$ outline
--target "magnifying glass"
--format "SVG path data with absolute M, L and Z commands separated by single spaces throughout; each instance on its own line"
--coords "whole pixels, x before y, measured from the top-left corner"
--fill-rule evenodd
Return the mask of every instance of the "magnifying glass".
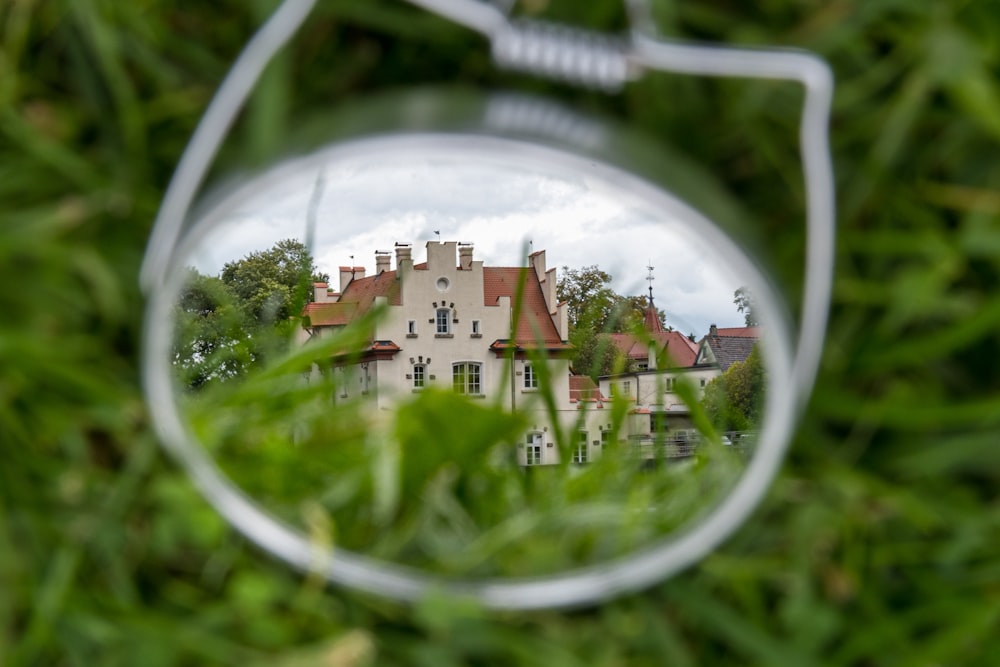
M 209 188 L 205 178 L 225 135 L 266 64 L 307 17 L 311 3 L 288 0 L 251 39 L 204 116 L 170 183 L 150 240 L 141 280 L 148 296 L 144 356 L 144 389 L 160 438 L 209 501 L 234 527 L 269 553 L 340 585 L 407 601 L 437 591 L 469 597 L 488 608 L 518 609 L 588 605 L 666 578 L 705 556 L 748 517 L 776 473 L 815 374 L 824 335 L 832 269 L 833 190 L 826 131 L 832 80 L 823 62 L 805 53 L 679 45 L 652 36 L 641 5 L 631 7 L 636 27 L 625 39 L 512 19 L 493 5 L 475 2 L 416 2 L 489 37 L 496 65 L 611 92 L 653 71 L 792 80 L 806 88 L 800 138 L 807 199 L 804 295 L 797 323 L 723 193 L 690 188 L 684 176 L 697 168 L 661 142 L 610 119 L 581 113 L 552 99 L 512 92 L 420 87 L 340 103 L 299 151 Z

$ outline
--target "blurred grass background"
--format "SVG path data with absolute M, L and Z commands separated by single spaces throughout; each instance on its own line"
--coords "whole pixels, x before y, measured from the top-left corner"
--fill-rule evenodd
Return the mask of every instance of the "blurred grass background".
M 0 12 L 0 665 L 789 665 L 995 665 L 1000 654 L 1000 512 L 998 505 L 1000 398 L 1000 224 L 1000 4 L 994 0 L 662 2 L 657 20 L 668 35 L 736 43 L 798 45 L 827 57 L 838 79 L 831 133 L 839 193 L 838 263 L 829 340 L 817 388 L 780 477 L 750 521 L 705 562 L 653 589 L 594 608 L 570 612 L 488 613 L 434 598 L 411 608 L 323 587 L 262 555 L 227 528 L 156 444 L 139 390 L 138 359 L 143 301 L 136 278 L 149 229 L 176 160 L 230 61 L 274 3 L 81 0 L 5 0 Z M 524 89 L 562 92 L 579 107 L 619 115 L 705 163 L 756 215 L 792 285 L 802 205 L 795 132 L 798 95 L 787 87 L 653 75 L 612 100 L 494 73 L 480 38 L 404 4 L 323 2 L 291 49 L 271 71 L 237 131 L 240 139 L 264 153 L 278 144 L 296 111 L 408 82 L 517 83 Z M 599 28 L 625 25 L 618 3 L 529 3 L 542 16 Z

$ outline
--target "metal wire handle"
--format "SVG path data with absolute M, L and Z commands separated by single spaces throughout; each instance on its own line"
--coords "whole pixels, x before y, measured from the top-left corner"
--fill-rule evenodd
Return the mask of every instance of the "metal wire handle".
M 492 53 L 495 63 L 502 68 L 520 71 L 577 85 L 613 92 L 618 91 L 629 79 L 629 65 L 623 40 L 607 35 L 537 20 L 519 20 L 504 24 L 491 37 Z

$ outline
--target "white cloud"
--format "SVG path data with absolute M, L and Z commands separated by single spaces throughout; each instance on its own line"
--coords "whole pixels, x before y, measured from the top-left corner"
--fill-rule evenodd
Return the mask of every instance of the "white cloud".
M 692 235 L 683 222 L 666 218 L 649 204 L 589 176 L 516 165 L 403 156 L 389 164 L 368 162 L 327 165 L 323 174 L 325 184 L 318 212 L 313 253 L 319 267 L 336 281 L 337 267 L 353 263 L 373 270 L 375 250 L 392 250 L 395 242 L 412 242 L 415 261 L 423 259 L 425 242 L 441 239 L 475 243 L 475 256 L 490 265 L 522 266 L 521 251 L 530 240 L 533 250 L 546 250 L 548 266 L 577 268 L 595 264 L 614 276 L 613 289 L 624 294 L 646 294 L 647 265 L 655 266 L 653 288 L 656 305 L 667 313 L 667 323 L 686 333 L 704 334 L 712 322 L 722 326 L 740 326 L 743 321 L 732 302 L 734 290 L 743 283 Z M 295 173 L 266 189 L 250 187 L 191 261 L 204 272 L 217 273 L 224 263 L 267 248 L 282 238 L 306 238 L 307 209 L 319 171 L 314 167 Z

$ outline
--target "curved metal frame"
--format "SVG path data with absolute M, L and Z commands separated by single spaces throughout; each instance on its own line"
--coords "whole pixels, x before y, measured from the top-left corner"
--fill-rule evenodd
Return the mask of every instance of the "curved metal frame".
M 834 190 L 827 138 L 827 127 L 833 80 L 826 63 L 807 53 L 684 45 L 657 40 L 648 30 L 635 30 L 621 52 L 629 66 L 618 74 L 631 77 L 638 68 L 713 76 L 738 76 L 799 81 L 807 92 L 799 133 L 808 200 L 805 290 L 797 343 L 793 346 L 787 327 L 777 326 L 765 343 L 770 372 L 778 380 L 768 395 L 762 443 L 747 470 L 732 492 L 692 530 L 617 560 L 548 577 L 476 581 L 445 579 L 341 550 L 334 552 L 310 542 L 304 535 L 267 514 L 235 487 L 196 445 L 177 414 L 167 359 L 171 339 L 166 327 L 180 274 L 171 266 L 197 234 L 181 241 L 181 233 L 197 190 L 227 130 L 267 63 L 304 21 L 315 0 L 287 0 L 248 43 L 209 106 L 181 160 L 166 193 L 151 236 L 140 280 L 150 300 L 146 316 L 143 382 L 156 427 L 166 447 L 184 465 L 203 494 L 238 530 L 264 549 L 301 569 L 321 572 L 328 580 L 350 587 L 409 601 L 436 590 L 469 597 L 490 608 L 515 609 L 566 607 L 594 603 L 623 592 L 643 588 L 701 559 L 741 524 L 759 502 L 780 466 L 793 424 L 810 391 L 819 362 L 826 325 L 833 266 Z M 513 25 L 496 7 L 473 0 L 418 0 L 420 4 L 486 34 L 494 42 Z M 625 174 L 611 174 L 643 197 L 678 211 L 682 217 L 717 237 L 729 260 L 759 277 L 741 252 L 711 222 L 676 199 Z M 783 322 L 782 309 L 763 278 L 759 276 L 760 310 L 769 321 Z M 516 150 L 535 151 L 537 158 L 572 163 L 574 157 L 527 145 Z M 488 139 L 480 138 L 483 149 L 498 149 Z M 608 88 L 605 69 L 596 84 Z M 641 15 L 642 5 L 633 5 L 633 15 Z M 436 141 L 424 135 L 411 141 Z M 519 65 L 531 70 L 530 61 Z

